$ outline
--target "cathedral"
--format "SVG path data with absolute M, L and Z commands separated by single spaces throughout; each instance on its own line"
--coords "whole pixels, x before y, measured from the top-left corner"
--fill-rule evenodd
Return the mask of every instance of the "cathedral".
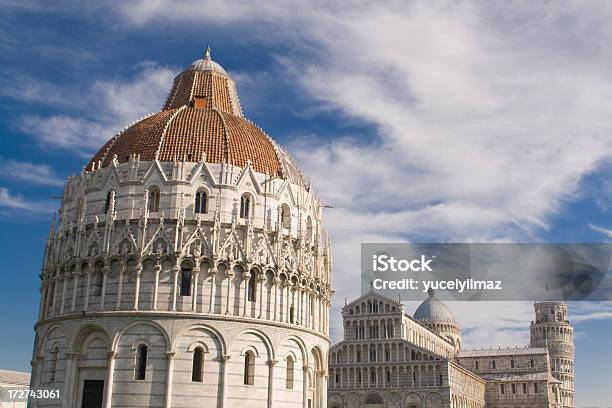
M 449 308 L 430 289 L 428 298 L 419 305 L 412 316 L 406 313 L 402 303 L 371 291 L 342 308 L 344 340 L 331 347 L 329 370 L 330 375 L 328 407 L 333 408 L 566 408 L 574 408 L 574 354 L 573 329 L 568 320 L 566 303 L 547 301 L 535 303 L 535 318 L 530 327 L 530 345 L 523 348 L 496 348 L 476 350 L 462 349 L 460 327 Z
M 243 115 L 235 84 L 224 68 L 211 59 L 209 48 L 203 57 L 185 68 L 174 80 L 162 110 L 132 123 L 102 146 L 79 175 L 70 177 L 66 182 L 57 218 L 53 221 L 46 245 L 41 276 L 39 313 L 32 362 L 31 389 L 60 389 L 61 399 L 31 400 L 30 407 L 108 408 L 113 407 L 267 407 L 324 408 L 327 404 L 331 260 L 328 235 L 322 224 L 322 206 L 311 185 L 288 154 L 270 136 Z

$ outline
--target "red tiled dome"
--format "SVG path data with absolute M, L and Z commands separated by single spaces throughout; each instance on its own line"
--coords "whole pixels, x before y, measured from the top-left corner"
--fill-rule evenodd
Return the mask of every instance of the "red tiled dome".
M 221 66 L 211 60 L 208 51 L 204 59 L 196 61 L 175 78 L 172 88 L 162 111 L 144 118 L 125 129 L 105 144 L 91 160 L 86 169 L 110 166 L 115 155 L 119 163 L 128 162 L 130 154 L 140 154 L 140 160 L 151 161 L 155 160 L 164 161 L 184 160 L 190 162 L 198 162 L 204 160 L 210 163 L 229 163 L 243 168 L 249 160 L 256 171 L 284 178 L 303 186 L 303 181 L 300 173 L 290 156 L 259 128 L 243 117 L 234 83 Z

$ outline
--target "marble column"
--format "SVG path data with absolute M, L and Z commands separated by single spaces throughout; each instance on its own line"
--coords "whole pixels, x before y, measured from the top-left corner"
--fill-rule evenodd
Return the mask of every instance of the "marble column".
M 158 260 L 155 265 L 154 268 L 154 278 L 155 280 L 154 285 L 154 289 L 152 303 L 152 311 L 156 311 L 158 306 L 159 284 L 159 280 L 160 274 L 162 267 L 161 268 L 161 264 Z
M 278 291 L 279 281 L 277 278 L 273 278 L 273 282 L 272 283 L 274 286 L 274 306 L 273 304 L 274 310 L 274 317 L 273 321 L 278 321 L 278 300 L 279 302 L 278 295 Z
M 308 366 L 304 365 L 302 368 L 303 388 L 303 408 L 308 408 Z
M 193 269 L 192 284 L 193 288 L 192 295 L 192 305 L 191 309 L 193 312 L 197 312 L 198 289 L 199 283 L 198 285 L 198 280 L 200 271 L 201 270 L 197 267 Z
M 180 270 L 178 266 L 174 266 L 173 269 L 173 285 L 172 292 L 173 296 L 172 305 L 172 311 L 176 311 L 177 305 L 177 300 L 178 282 L 178 278 L 179 272 Z
M 79 266 L 75 271 L 73 275 L 73 291 L 71 304 L 71 308 L 70 309 L 73 313 L 76 309 L 77 297 L 78 295 L 79 279 L 81 271 Z
M 268 388 L 268 395 L 267 406 L 268 408 L 272 408 L 274 405 L 274 367 L 277 365 L 278 361 L 276 360 L 270 360 L 266 362 L 269 367 Z
M 225 408 L 227 406 L 226 402 L 229 385 L 227 381 L 227 377 L 229 360 L 231 356 L 229 355 L 223 355 L 221 360 L 222 364 L 222 382 L 220 387 L 220 392 L 222 393 L 221 398 L 221 408 Z
M 138 310 L 139 306 L 139 296 L 141 279 L 142 271 L 142 265 L 139 264 L 136 268 L 134 272 L 136 277 L 134 295 L 134 301 L 133 310 Z
M 117 352 L 111 350 L 107 355 L 108 364 L 108 368 L 104 396 L 104 405 L 103 403 L 104 408 L 111 408 L 112 400 L 113 387 L 114 373 L 114 369 L 115 363 L 117 356 Z
M 51 307 L 50 314 L 53 315 L 55 314 L 56 304 L 58 288 L 57 289 L 59 279 L 58 277 L 54 277 L 53 280 L 53 297 Z
M 103 275 L 103 279 L 101 291 L 99 310 L 104 310 L 105 306 L 106 288 L 107 290 L 108 281 L 111 271 L 109 267 L 104 267 L 102 271 Z M 86 298 L 85 302 L 87 305 L 89 299 L 90 289 L 91 275 L 93 274 L 93 270 L 89 270 L 87 282 L 86 294 Z
M 214 313 L 216 292 L 216 271 L 212 268 L 210 268 L 209 271 L 211 286 L 210 290 L 209 309 L 209 313 Z
M 120 270 L 119 275 L 117 294 L 116 306 L 115 307 L 116 310 L 120 310 L 121 306 L 123 287 L 124 277 L 126 270 L 125 265 L 123 265 Z
M 168 362 L 167 363 L 167 376 L 166 381 L 165 404 L 165 408 L 171 408 L 172 395 L 173 375 L 174 364 L 174 360 L 175 352 L 167 352 L 166 354 Z
M 62 283 L 62 296 L 60 308 L 60 314 L 63 314 L 65 309 L 65 304 L 67 289 L 67 281 L 68 283 L 67 274 L 69 274 L 70 273 L 66 271 L 64 275 L 61 279 Z
M 242 306 L 242 316 L 246 316 L 248 300 L 249 284 L 251 275 L 249 272 L 245 272 L 242 274 L 241 285 L 244 284 L 244 286 L 243 299 L 240 299 L 239 304 L 239 306 Z
M 232 298 L 231 294 L 232 290 L 232 284 L 231 282 L 234 276 L 234 274 L 228 269 L 227 273 L 226 271 L 227 286 L 226 301 L 225 314 L 233 314 L 233 302 L 231 306 L 232 307 L 232 311 L 230 313 L 230 299 Z

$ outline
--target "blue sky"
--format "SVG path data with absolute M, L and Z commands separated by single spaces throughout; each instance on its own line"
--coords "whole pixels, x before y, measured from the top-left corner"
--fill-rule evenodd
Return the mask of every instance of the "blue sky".
M 383 3 L 279 2 L 258 4 L 215 1 L 97 3 L 85 6 L 68 0 L 50 3 L 1 0 L 0 30 L 0 252 L 3 262 L 0 302 L 3 329 L 0 338 L 0 368 L 28 370 L 38 301 L 38 279 L 44 240 L 66 176 L 80 171 L 92 153 L 117 131 L 142 116 L 160 109 L 173 77 L 211 45 L 214 59 L 226 68 L 236 81 L 244 112 L 292 153 L 325 202 L 335 207 L 325 215 L 335 243 L 335 313 L 345 298 L 358 296 L 359 242 L 367 241 L 425 240 L 596 242 L 612 240 L 612 166 L 612 90 L 611 7 L 606 3 L 572 1 L 530 4 L 430 2 Z M 607 344 L 612 337 L 611 303 L 571 305 L 577 332 L 576 406 L 603 406 L 610 401 L 603 391 L 612 378 L 609 372 L 598 369 L 612 364 Z M 451 304 L 464 329 L 464 344 L 475 347 L 526 344 L 532 305 L 499 303 L 486 312 L 478 305 Z

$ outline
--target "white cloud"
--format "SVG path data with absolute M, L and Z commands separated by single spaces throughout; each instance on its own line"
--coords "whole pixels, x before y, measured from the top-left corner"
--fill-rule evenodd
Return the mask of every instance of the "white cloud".
M 165 23 L 194 22 L 232 26 L 237 30 L 252 30 L 254 40 L 283 45 L 285 52 L 276 59 L 317 104 L 336 110 L 349 119 L 377 127 L 372 141 L 349 137 L 328 141 L 310 137 L 289 146 L 325 202 L 337 207 L 327 212 L 327 224 L 334 236 L 336 311 L 345 296 L 355 297 L 360 241 L 405 239 L 466 240 L 533 239 L 566 202 L 580 194 L 580 181 L 611 157 L 612 149 L 612 83 L 609 78 L 612 32 L 607 22 L 612 15 L 611 7 L 590 2 L 538 3 L 493 3 L 453 2 L 433 3 L 421 1 L 398 3 L 360 2 L 349 5 L 323 1 L 252 4 L 229 1 L 196 2 L 144 1 L 125 3 L 119 12 L 132 23 L 142 25 L 163 19 Z M 485 327 L 515 311 L 496 310 L 479 323 Z M 514 329 L 498 329 L 508 341 L 517 340 Z
M 12 195 L 6 187 L 0 187 L 0 215 L 7 215 L 14 214 L 17 212 L 23 212 L 33 214 L 47 214 L 52 213 L 55 209 L 53 202 L 45 202 L 28 200 L 18 195 Z
M 19 130 L 36 138 L 42 146 L 69 150 L 87 158 L 91 155 L 116 133 L 134 121 L 150 113 L 159 111 L 175 74 L 171 69 L 149 62 L 137 65 L 135 75 L 121 80 L 98 80 L 85 89 L 70 86 L 62 87 L 39 81 L 17 80 L 17 84 L 4 92 L 4 96 L 25 101 L 56 106 L 61 105 L 65 109 L 76 110 L 78 114 L 59 114 L 47 116 L 33 115 L 24 115 L 18 123 Z M 47 91 L 55 88 L 55 92 Z
M 589 228 L 606 236 L 609 238 L 612 238 L 612 230 L 605 228 L 592 224 L 588 224 Z
M 36 164 L 28 162 L 21 162 L 13 160 L 0 160 L 0 177 L 23 181 L 37 185 L 56 186 L 63 186 L 64 181 L 57 176 L 49 165 L 40 164 Z
M 573 322 L 578 324 L 589 321 L 596 320 L 607 320 L 612 319 L 612 302 L 608 301 L 602 301 L 600 302 L 572 302 L 570 311 L 572 312 L 570 318 Z

